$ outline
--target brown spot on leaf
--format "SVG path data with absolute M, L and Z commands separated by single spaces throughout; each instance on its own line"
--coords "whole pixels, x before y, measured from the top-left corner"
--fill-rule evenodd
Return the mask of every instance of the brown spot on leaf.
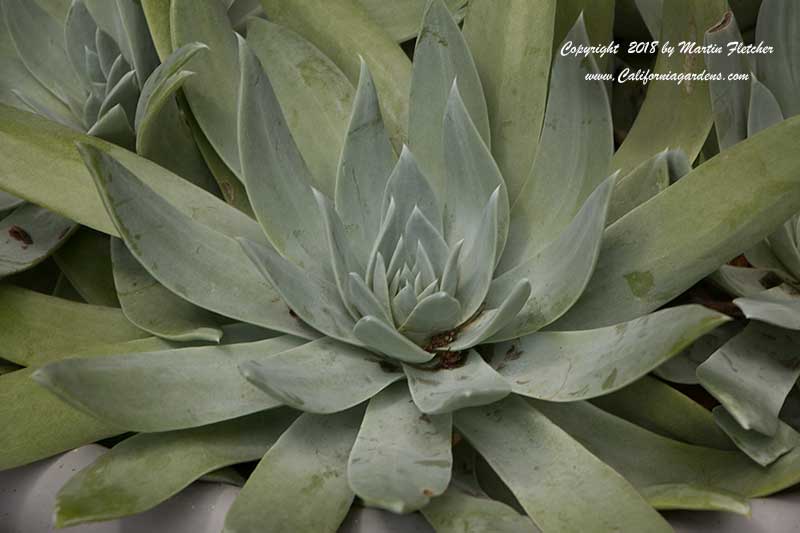
M 714 33 L 720 31 L 724 29 L 729 25 L 731 21 L 733 16 L 732 11 L 727 10 L 720 21 L 715 25 L 708 29 L 708 33 Z
M 434 493 L 432 490 L 428 489 L 424 489 L 423 491 L 423 495 L 427 497 L 431 497 L 435 494 Z
M 13 225 L 8 229 L 8 234 L 14 239 L 18 241 L 23 243 L 24 247 L 33 244 L 33 240 L 28 232 L 19 226 Z

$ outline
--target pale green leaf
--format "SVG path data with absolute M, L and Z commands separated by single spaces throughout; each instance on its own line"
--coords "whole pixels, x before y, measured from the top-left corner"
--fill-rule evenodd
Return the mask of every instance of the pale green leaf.
M 147 23 L 153 43 L 161 60 L 165 60 L 172 52 L 172 43 L 170 23 L 170 14 L 171 0 L 141 0 L 142 7 Z
M 431 0 L 427 5 L 415 49 L 410 92 L 409 135 L 409 144 L 429 179 L 437 199 L 444 200 L 447 193 L 443 138 L 443 119 L 452 86 L 457 82 L 467 111 L 474 124 L 478 134 L 486 144 L 490 143 L 489 121 L 485 98 L 477 69 L 466 42 L 458 26 L 442 0 Z
M 346 226 L 350 228 L 351 239 L 359 257 L 365 262 L 371 246 L 378 234 L 383 214 L 381 210 L 384 192 L 395 163 L 395 157 L 384 125 L 374 82 L 366 63 L 362 61 L 357 93 L 355 98 L 336 177 L 335 204 L 340 217 Z
M 47 365 L 36 372 L 33 378 L 72 406 L 128 430 L 154 432 L 196 427 L 277 407 L 280 403 L 241 377 L 238 365 L 246 361 L 268 358 L 272 355 L 297 346 L 305 342 L 293 337 L 286 336 L 264 341 L 221 346 L 209 346 L 146 352 L 108 357 L 67 359 Z
M 384 366 L 381 359 L 369 352 L 328 338 L 324 338 L 265 358 L 244 362 L 240 366 L 242 374 L 253 384 L 271 396 L 292 407 L 308 412 L 326 414 L 344 411 L 367 400 L 403 376 L 400 372 Z
M 55 253 L 54 258 L 61 271 L 83 300 L 90 304 L 111 307 L 119 307 L 119 302 L 113 277 L 110 252 L 110 242 L 109 237 L 87 228 L 82 228 L 62 247 Z
M 757 63 L 759 79 L 772 90 L 785 116 L 790 117 L 800 113 L 800 100 L 796 97 L 800 91 L 800 42 L 796 39 L 800 17 L 800 5 L 790 0 L 769 0 L 763 3 L 758 15 L 755 39 L 756 43 L 763 41 L 765 45 L 773 47 L 773 53 L 759 56 Z
M 766 290 L 735 299 L 734 303 L 739 307 L 748 319 L 756 320 L 784 328 L 795 330 L 800 330 L 800 295 L 797 290 L 785 283 Z
M 147 337 L 148 334 L 132 325 L 118 309 L 77 303 L 12 286 L 0 286 L 0 357 L 25 366 L 38 366 L 56 357 L 66 355 L 92 345 L 120 342 Z
M 245 41 L 239 40 L 239 58 L 242 74 L 239 97 L 238 118 L 238 140 L 242 177 L 257 218 L 273 245 L 286 259 L 295 263 L 299 267 L 310 272 L 326 271 L 324 266 L 320 269 L 319 258 L 324 257 L 327 251 L 321 216 L 313 193 L 310 173 L 295 143 L 272 86 L 258 59 Z
M 113 239 L 111 246 L 111 253 L 114 281 L 123 313 L 134 325 L 156 336 L 175 341 L 202 341 L 219 342 L 223 334 L 213 314 L 190 303 L 171 292 L 151 276 L 139 263 L 120 239 Z
M 751 322 L 742 332 L 724 345 L 697 369 L 697 375 L 704 388 L 717 399 L 744 429 L 755 430 L 766 435 L 774 435 L 779 425 L 778 415 L 787 396 L 800 375 L 800 357 L 795 348 L 800 340 L 800 333 L 757 322 Z
M 532 292 L 524 307 L 516 317 L 492 337 L 492 341 L 506 340 L 534 332 L 551 323 L 567 312 L 578 299 L 589 282 L 596 265 L 600 251 L 608 208 L 613 192 L 616 175 L 608 178 L 595 190 L 572 221 L 557 239 L 519 265 L 493 280 L 485 302 L 490 306 L 496 306 L 509 297 L 521 279 L 531 280 Z
M 63 245 L 78 227 L 74 222 L 50 211 L 32 204 L 23 204 L 0 221 L 0 278 L 30 269 L 50 257 L 59 247 Z
M 289 128 L 310 171 L 313 185 L 330 197 L 334 197 L 337 164 L 342 148 L 354 95 L 353 85 L 336 65 L 313 45 L 301 36 L 282 26 L 260 19 L 252 19 L 247 28 L 247 41 L 260 61 L 273 87 Z M 371 158 L 384 154 L 370 154 Z
M 397 42 L 404 42 L 415 37 L 419 28 L 419 24 L 424 12 L 427 0 L 395 0 L 388 2 L 381 0 L 357 0 L 375 23 L 382 28 Z M 444 0 L 457 22 L 462 19 L 469 0 Z
M 386 31 L 370 18 L 369 12 L 353 0 L 307 0 L 300 2 L 293 0 L 260 0 L 268 19 L 283 25 L 299 34 L 315 45 L 319 50 L 339 66 L 354 86 L 358 80 L 362 58 L 370 68 L 379 94 L 385 122 L 394 146 L 399 150 L 406 138 L 406 126 L 408 122 L 408 102 L 411 83 L 411 62 L 403 51 Z
M 596 531 L 672 531 L 666 521 L 654 511 L 624 478 L 582 446 L 568 434 L 535 408 L 518 397 L 511 397 L 493 405 L 459 411 L 454 418 L 455 425 L 509 487 L 536 525 L 545 531 L 573 532 Z
M 531 2 L 527 0 L 508 0 L 501 2 L 489 0 L 470 0 L 464 25 L 464 34 L 475 61 L 485 94 L 491 131 L 492 152 L 503 175 L 512 205 L 529 175 L 539 141 L 539 137 L 545 114 L 556 8 L 556 0 Z
M 747 118 L 747 135 L 752 136 L 762 130 L 781 122 L 784 118 L 782 111 L 775 97 L 768 87 L 754 77 L 751 80 L 749 111 Z
M 480 211 L 480 217 L 467 236 L 463 252 L 460 257 L 458 268 L 458 286 L 456 292 L 456 298 L 461 304 L 461 320 L 465 321 L 474 315 L 482 305 L 493 284 L 494 267 L 501 252 L 500 230 L 505 191 L 499 186 L 491 195 L 488 200 Z
M 729 320 L 726 316 L 700 306 L 682 306 L 664 310 L 627 322 L 605 328 L 582 331 L 556 332 L 539 332 L 496 347 L 493 364 L 508 381 L 515 393 L 549 401 L 575 401 L 603 395 L 628 385 L 679 352 L 699 337 Z
M 736 449 L 728 437 L 719 429 L 708 410 L 671 386 L 658 379 L 648 376 L 644 377 L 613 393 L 594 398 L 591 403 L 608 412 L 660 435 L 691 444 L 726 450 Z
M 173 50 L 190 43 L 201 42 L 209 47 L 208 53 L 195 57 L 187 67 L 196 74 L 185 81 L 183 88 L 194 115 L 206 137 L 228 167 L 238 176 L 241 170 L 237 140 L 237 109 L 240 78 L 239 57 L 236 35 L 232 28 L 223 3 L 218 0 L 172 0 L 170 11 L 170 26 Z
M 730 148 L 720 155 L 706 162 L 663 192 L 629 213 L 606 231 L 594 276 L 580 299 L 554 327 L 561 329 L 583 329 L 621 322 L 654 310 L 669 301 L 726 262 L 759 242 L 800 209 L 800 161 L 793 140 L 800 129 L 800 120 L 790 119 Z
M 550 91 L 541 138 L 532 169 L 512 208 L 508 240 L 499 271 L 504 272 L 515 267 L 558 237 L 578 212 L 592 193 L 609 174 L 609 165 L 613 150 L 613 139 L 609 96 L 604 81 L 586 81 L 586 74 L 597 73 L 599 69 L 593 57 L 562 56 L 559 52 L 554 61 L 550 82 Z M 566 39 L 587 46 L 588 40 L 583 17 L 579 17 Z
M 354 497 L 347 483 L 346 473 L 348 456 L 356 438 L 363 409 L 355 409 L 334 415 L 302 414 L 266 454 L 250 477 L 228 513 L 225 522 L 224 533 L 248 533 L 254 531 L 305 531 L 319 533 L 335 533 L 348 512 Z
M 753 460 L 762 466 L 767 466 L 796 447 L 800 444 L 800 434 L 784 422 L 778 420 L 778 425 L 774 435 L 768 436 L 753 430 L 747 430 L 741 427 L 738 423 L 723 406 L 716 406 L 713 411 L 714 419 L 736 444 L 739 448 Z
M 130 151 L 135 150 L 136 136 L 129 120 L 128 115 L 121 105 L 117 104 L 110 108 L 101 116 L 93 124 L 87 133 L 91 137 L 95 137 L 101 139 Z M 128 81 L 134 82 L 133 72 L 129 72 Z
M 749 503 L 746 498 L 723 489 L 712 489 L 685 484 L 676 483 L 650 486 L 640 489 L 640 492 L 650 505 L 660 510 L 677 510 L 718 511 L 730 512 L 749 516 L 751 511 Z
M 430 361 L 434 355 L 422 349 L 383 320 L 373 316 L 365 316 L 356 323 L 353 333 L 363 344 L 391 358 L 410 363 L 424 363 Z M 395 320 L 399 319 L 396 307 L 395 308 Z
M 199 428 L 159 433 L 143 433 L 124 440 L 69 480 L 58 493 L 55 506 L 55 523 L 57 527 L 67 527 L 87 522 L 111 520 L 144 512 L 163 502 L 202 476 L 229 465 L 257 460 L 265 454 L 297 416 L 290 409 L 281 408 Z
M 422 412 L 429 414 L 449 413 L 467 407 L 489 404 L 502 399 L 510 393 L 511 388 L 504 378 L 488 365 L 477 351 L 471 350 L 465 356 L 463 365 L 453 368 L 429 369 L 403 365 L 408 381 L 408 385 L 415 403 Z
M 612 169 L 621 169 L 625 174 L 655 154 L 669 148 L 682 150 L 692 162 L 701 151 L 712 125 L 713 120 L 707 82 L 690 80 L 679 83 L 665 80 L 649 82 L 646 98 L 626 139 L 614 155 Z M 705 31 L 719 21 L 727 8 L 725 0 L 671 0 L 664 3 L 660 42 L 669 41 L 674 44 L 683 41 L 703 42 Z M 670 55 L 658 54 L 653 73 L 700 74 L 706 67 L 702 55 L 674 53 Z
M 171 291 L 196 305 L 218 313 L 275 330 L 307 336 L 311 335 L 304 326 L 291 317 L 275 291 L 251 263 L 235 240 L 184 215 L 111 156 L 90 145 L 79 146 L 96 181 L 98 189 L 128 249 L 151 275 Z
M 349 457 L 347 472 L 349 486 L 367 505 L 383 508 L 396 513 L 406 513 L 418 510 L 427 505 L 431 498 L 442 494 L 446 489 L 450 480 L 452 463 L 451 440 L 451 418 L 450 414 L 428 416 L 419 411 L 412 400 L 405 383 L 398 383 L 377 394 L 369 403 L 355 443 Z

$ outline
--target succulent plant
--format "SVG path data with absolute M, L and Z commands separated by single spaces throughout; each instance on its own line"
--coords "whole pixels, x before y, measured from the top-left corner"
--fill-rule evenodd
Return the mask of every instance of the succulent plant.
M 693 362 L 680 355 L 669 365 L 684 364 L 683 381 L 699 382 L 721 403 L 714 410 L 714 416 L 720 426 L 744 452 L 761 465 L 768 465 L 800 444 L 800 436 L 793 413 L 798 410 L 797 398 L 792 393 L 800 373 L 800 299 L 798 295 L 800 268 L 797 234 L 798 215 L 794 215 L 762 242 L 745 251 L 745 265 L 723 265 L 710 279 L 734 296 L 734 302 L 750 322 L 733 327 L 698 351 Z M 763 130 L 797 114 L 800 108 L 794 72 L 799 68 L 795 28 L 800 21 L 800 11 L 794 3 L 780 0 L 766 0 L 761 4 L 755 32 L 755 42 L 773 46 L 773 53 L 754 57 L 735 55 L 707 55 L 708 71 L 724 73 L 751 73 L 750 80 L 734 82 L 727 79 L 713 82 L 710 87 L 719 147 L 723 152 Z M 733 42 L 743 42 L 735 17 L 729 11 L 706 35 L 706 42 L 726 47 Z M 675 373 L 667 372 L 665 378 L 675 377 Z
M 707 88 L 654 86 L 624 146 L 614 155 L 608 93 L 604 83 L 584 79 L 599 69 L 593 57 L 551 56 L 556 3 L 471 1 L 463 35 L 442 0 L 428 2 L 410 65 L 389 35 L 352 0 L 261 2 L 270 21 L 251 19 L 242 38 L 217 0 L 142 2 L 155 46 L 164 56 L 202 42 L 186 64 L 196 75 L 176 74 L 206 164 L 239 180 L 256 220 L 163 167 L 113 145 L 6 106 L 0 107 L 0 187 L 110 235 L 120 310 L 76 304 L 11 287 L 0 287 L 7 359 L 28 368 L 0 376 L 0 415 L 13 431 L 0 438 L 1 468 L 16 466 L 78 444 L 129 431 L 138 431 L 70 481 L 58 495 L 57 526 L 119 517 L 149 509 L 211 470 L 260 459 L 227 517 L 226 531 L 335 531 L 357 494 L 365 503 L 398 512 L 421 510 L 436 529 L 583 531 L 592 530 L 669 531 L 656 508 L 748 510 L 745 498 L 772 493 L 800 480 L 800 454 L 791 452 L 764 470 L 735 449 L 698 404 L 644 375 L 729 318 L 700 306 L 661 307 L 717 267 L 766 236 L 800 207 L 799 159 L 788 151 L 800 122 L 788 120 L 689 172 L 706 134 L 689 129 L 686 117 L 711 127 Z M 338 111 L 318 103 L 341 101 L 330 87 L 347 87 L 348 77 L 358 81 L 341 141 L 325 142 Z M 694 31 L 679 17 L 712 10 L 700 0 L 664 8 L 680 31 Z M 679 104 L 674 123 L 651 136 L 653 110 Z M 578 17 L 565 39 L 589 45 L 583 17 Z M 24 424 L 31 412 L 48 412 L 48 428 Z M 757 183 L 747 181 L 764 156 L 773 160 Z M 681 416 L 664 419 L 651 414 L 654 400 Z M 340 145 L 338 164 L 319 157 Z M 294 116 L 306 109 L 321 110 L 318 117 Z M 730 204 L 712 204 L 723 192 L 731 196 Z

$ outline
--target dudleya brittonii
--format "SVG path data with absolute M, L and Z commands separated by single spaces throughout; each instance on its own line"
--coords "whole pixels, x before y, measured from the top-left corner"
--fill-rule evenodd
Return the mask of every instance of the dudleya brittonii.
M 221 30 L 219 6 L 209 1 L 197 5 L 235 51 L 241 73 L 237 116 L 214 122 L 226 109 L 196 86 L 186 94 L 201 126 L 234 172 L 240 173 L 258 221 L 185 188 L 171 187 L 167 172 L 98 144 L 79 145 L 113 224 L 133 257 L 166 288 L 198 307 L 287 334 L 268 340 L 56 361 L 35 372 L 35 379 L 76 407 L 130 430 L 153 434 L 199 428 L 270 431 L 271 444 L 227 517 L 227 531 L 333 531 L 356 495 L 372 505 L 403 513 L 421 508 L 432 522 L 444 523 L 457 505 L 481 506 L 481 517 L 494 516 L 532 530 L 533 524 L 506 505 L 483 499 L 479 488 L 463 486 L 464 465 L 455 464 L 451 447 L 454 426 L 488 462 L 540 528 L 553 531 L 603 529 L 662 531 L 670 528 L 640 494 L 656 486 L 658 506 L 685 505 L 686 478 L 671 478 L 672 470 L 624 478 L 604 462 L 609 451 L 578 442 L 571 434 L 616 420 L 582 401 L 571 411 L 560 407 L 615 391 L 637 379 L 728 318 L 697 306 L 676 307 L 650 314 L 629 312 L 629 321 L 586 331 L 541 331 L 567 312 L 583 293 L 597 261 L 610 203 L 625 221 L 649 195 L 618 197 L 609 171 L 613 145 L 606 85 L 585 78 L 598 70 L 592 58 L 555 56 L 544 126 L 530 177 L 513 199 L 489 149 L 489 124 L 481 81 L 461 33 L 441 1 L 430 2 L 415 53 L 408 142 L 395 160 L 369 69 L 363 66 L 336 179 L 327 192 L 312 179 L 252 44 Z M 98 476 L 107 481 L 110 461 L 79 475 L 59 496 L 58 519 L 63 524 L 114 516 L 107 509 L 86 510 Z M 631 277 L 637 298 L 661 281 L 648 272 Z M 582 17 L 566 38 L 588 45 Z M 173 19 L 197 7 L 188 1 L 173 0 Z M 231 140 L 228 124 L 235 124 L 236 151 L 220 145 Z M 722 480 L 743 470 L 715 466 Z M 175 190 L 193 196 L 188 209 Z M 718 493 L 717 487 L 702 487 L 692 494 Z M 741 481 L 741 494 L 758 490 Z M 588 435 L 616 434 L 606 427 Z M 271 23 L 253 20 L 251 30 Z

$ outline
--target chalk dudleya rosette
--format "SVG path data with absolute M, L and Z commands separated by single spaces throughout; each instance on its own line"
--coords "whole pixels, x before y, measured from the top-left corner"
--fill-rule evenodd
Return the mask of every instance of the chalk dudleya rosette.
M 56 523 L 63 526 L 139 512 L 178 491 L 192 479 L 165 474 L 175 485 L 127 490 L 126 464 L 166 455 L 195 474 L 209 455 L 215 467 L 261 458 L 227 516 L 226 531 L 334 531 L 355 499 L 396 512 L 420 511 L 442 532 L 453 516 L 530 531 L 669 531 L 669 526 L 654 508 L 712 508 L 748 512 L 743 498 L 780 489 L 793 481 L 795 456 L 763 472 L 712 431 L 671 441 L 585 401 L 613 393 L 631 394 L 629 385 L 729 318 L 699 305 L 656 310 L 723 262 L 743 243 L 759 240 L 800 197 L 759 195 L 745 216 L 724 226 L 705 222 L 697 233 L 675 228 L 705 215 L 696 209 L 681 210 L 723 187 L 720 176 L 741 181 L 749 149 L 734 150 L 734 159 L 712 162 L 667 189 L 679 152 L 653 150 L 617 177 L 608 93 L 603 82 L 586 80 L 599 71 L 595 59 L 554 56 L 544 112 L 531 137 L 537 147 L 521 178 L 493 156 L 494 130 L 481 77 L 461 31 L 441 0 L 428 3 L 411 67 L 407 127 L 398 127 L 397 94 L 385 95 L 386 64 L 363 61 L 335 173 L 311 170 L 308 137 L 291 128 L 299 108 L 285 106 L 268 71 L 266 37 L 284 35 L 274 21 L 250 20 L 246 40 L 232 30 L 223 5 L 215 1 L 171 0 L 169 33 L 172 47 L 204 42 L 188 64 L 197 75 L 179 75 L 191 113 L 221 162 L 242 182 L 255 220 L 194 187 L 185 186 L 165 169 L 88 137 L 75 136 L 117 236 L 113 249 L 162 292 L 120 291 L 121 310 L 132 317 L 148 295 L 148 331 L 159 337 L 136 347 L 97 348 L 93 353 L 47 363 L 33 373 L 34 379 L 73 406 L 123 430 L 139 432 L 68 483 L 57 497 Z M 525 515 L 483 493 L 473 479 L 477 452 L 517 499 Z M 301 4 L 280 3 L 269 15 L 315 16 Z M 786 146 L 778 129 L 750 145 L 776 151 Z M 582 16 L 565 39 L 589 45 Z M 766 179 L 777 181 L 795 164 L 785 156 Z M 658 468 L 641 469 L 638 453 L 659 453 Z M 242 336 L 226 319 L 268 328 Z M 630 233 L 656 226 L 666 232 L 646 241 Z M 208 444 L 215 452 L 184 453 L 186 442 Z M 671 398 L 699 419 L 703 416 L 689 400 Z M 322 53 L 294 36 L 306 55 Z M 408 131 L 407 146 L 397 142 L 397 131 Z M 333 68 L 318 59 L 314 73 Z

